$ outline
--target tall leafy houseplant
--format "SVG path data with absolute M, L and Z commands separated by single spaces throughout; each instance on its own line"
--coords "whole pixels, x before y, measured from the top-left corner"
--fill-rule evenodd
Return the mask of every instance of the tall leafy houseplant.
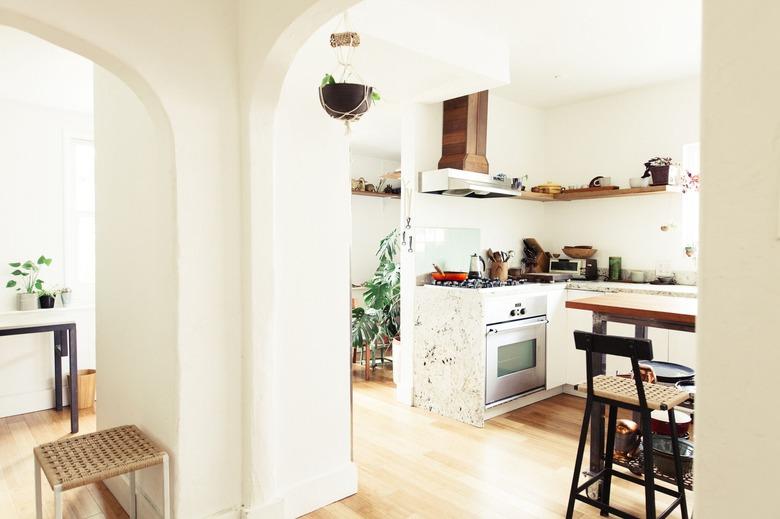
M 376 255 L 379 260 L 379 264 L 372 278 L 365 283 L 366 291 L 364 296 L 366 308 L 359 307 L 352 310 L 352 344 L 355 349 L 367 345 L 373 349 L 378 345 L 386 344 L 400 333 L 400 265 L 396 263 L 398 248 L 398 232 L 395 228 L 391 233 L 381 240 Z

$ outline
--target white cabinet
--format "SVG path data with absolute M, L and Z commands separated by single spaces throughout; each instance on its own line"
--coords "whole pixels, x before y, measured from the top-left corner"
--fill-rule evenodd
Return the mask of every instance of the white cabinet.
M 669 361 L 687 366 L 691 368 L 695 371 L 697 362 L 696 360 L 697 356 L 697 334 L 688 332 L 669 330 L 668 358 Z
M 547 293 L 547 314 L 548 322 L 546 344 L 546 389 L 562 386 L 566 381 L 567 357 L 569 343 L 566 341 L 568 332 L 565 303 L 567 290 L 563 289 L 555 289 Z
M 564 309 L 566 325 L 554 329 L 552 317 L 547 341 L 549 363 L 551 358 L 556 367 L 548 368 L 548 388 L 557 386 L 564 382 L 573 385 L 585 381 L 586 360 L 584 352 L 575 349 L 573 332 L 577 330 L 592 331 L 592 312 L 583 310 Z M 654 360 L 674 362 L 696 369 L 696 334 L 649 327 L 647 336 L 653 343 Z M 613 374 L 617 372 L 631 372 L 630 359 L 611 356 L 607 356 L 607 374 Z M 607 322 L 607 334 L 634 337 L 636 327 L 627 324 Z M 566 290 L 565 300 L 569 301 L 589 297 L 602 296 L 603 292 L 579 290 Z M 552 315 L 555 310 L 550 303 L 551 298 L 548 302 L 548 315 Z M 561 372 L 560 363 L 565 363 L 565 369 Z
M 592 311 L 572 309 L 566 309 L 567 331 L 563 344 L 566 352 L 567 365 L 566 366 L 566 377 L 565 382 L 569 384 L 577 384 L 586 380 L 586 360 L 585 353 L 575 348 L 573 332 L 577 330 L 592 332 Z M 578 290 L 567 290 L 566 298 L 568 301 L 590 297 L 603 296 L 602 292 Z
M 653 351 L 653 359 L 660 361 L 668 361 L 668 347 L 669 341 L 668 330 L 655 328 L 648 328 L 648 338 L 652 341 Z M 607 364 L 606 373 L 611 375 L 617 372 L 626 373 L 632 371 L 630 359 L 613 356 L 607 356 Z M 607 325 L 607 334 L 630 337 L 635 337 L 635 326 L 627 324 L 610 322 Z

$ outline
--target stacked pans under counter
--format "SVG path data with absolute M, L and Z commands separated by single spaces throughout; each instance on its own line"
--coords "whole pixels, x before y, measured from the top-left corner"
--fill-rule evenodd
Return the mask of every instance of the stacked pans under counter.
M 642 361 L 640 364 L 641 378 L 647 382 L 673 386 L 690 394 L 691 398 L 680 406 L 688 411 L 675 411 L 676 432 L 680 445 L 685 483 L 688 488 L 692 489 L 692 469 L 694 454 L 694 444 L 692 438 L 693 409 L 695 396 L 695 371 L 689 367 L 674 363 L 657 361 Z M 651 428 L 653 432 L 653 440 L 656 475 L 664 479 L 673 481 L 675 472 L 670 435 L 674 433 L 670 428 L 667 411 L 654 411 L 651 416 Z M 615 458 L 617 463 L 627 466 L 634 474 L 642 474 L 642 459 L 640 426 L 633 420 L 624 419 L 618 421 L 615 442 Z M 631 373 L 623 376 L 632 377 Z

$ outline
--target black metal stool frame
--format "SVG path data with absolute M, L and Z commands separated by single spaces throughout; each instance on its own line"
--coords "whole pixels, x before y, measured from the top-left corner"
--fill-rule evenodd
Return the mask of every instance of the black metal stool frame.
M 602 517 L 611 514 L 626 519 L 640 519 L 609 505 L 612 476 L 644 486 L 646 515 L 647 519 L 660 519 L 668 517 L 679 504 L 683 519 L 688 519 L 687 507 L 678 439 L 674 433 L 671 437 L 678 491 L 659 486 L 655 487 L 652 436 L 650 421 L 651 410 L 648 406 L 638 364 L 639 360 L 653 360 L 652 342 L 648 339 L 601 335 L 580 331 L 574 331 L 575 347 L 586 352 L 587 398 L 568 503 L 566 518 L 572 519 L 575 501 L 580 501 L 600 509 Z M 639 406 L 595 395 L 593 389 L 594 374 L 592 353 L 611 355 L 630 358 L 639 402 Z M 618 408 L 625 408 L 639 413 L 641 417 L 641 426 L 644 455 L 644 479 L 639 478 L 613 469 L 614 448 Z M 578 486 L 593 403 L 601 403 L 609 406 L 607 440 L 604 468 Z M 671 505 L 656 517 L 655 496 L 656 491 L 676 498 Z M 581 494 L 598 481 L 604 481 L 600 501 Z M 663 409 L 668 411 L 671 432 L 677 431 L 673 409 Z

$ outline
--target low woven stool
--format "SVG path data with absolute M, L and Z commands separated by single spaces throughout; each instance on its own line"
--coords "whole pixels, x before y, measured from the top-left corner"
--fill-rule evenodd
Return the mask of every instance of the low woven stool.
M 130 517 L 135 519 L 137 515 L 135 480 L 136 471 L 159 464 L 163 464 L 164 519 L 170 519 L 170 479 L 168 454 L 157 446 L 134 425 L 126 425 L 81 436 L 76 436 L 40 445 L 34 448 L 36 499 L 36 519 L 42 519 L 42 505 L 40 472 L 43 471 L 54 493 L 55 505 L 55 519 L 62 519 L 62 492 L 124 474 L 128 473 L 130 482 Z

